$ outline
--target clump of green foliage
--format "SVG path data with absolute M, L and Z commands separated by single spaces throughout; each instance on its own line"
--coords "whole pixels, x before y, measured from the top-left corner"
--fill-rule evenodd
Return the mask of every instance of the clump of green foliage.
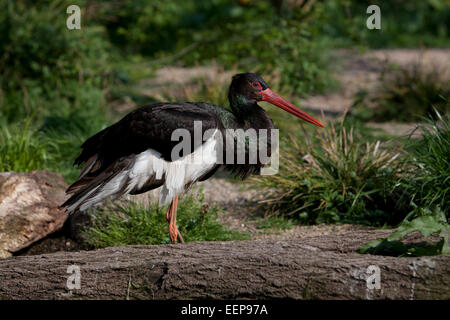
M 93 214 L 94 225 L 84 232 L 87 245 L 97 248 L 115 246 L 139 244 L 157 244 L 170 243 L 167 222 L 165 218 L 166 208 L 160 208 L 155 204 L 151 204 L 147 207 L 132 202 L 98 210 Z M 177 214 L 177 226 L 186 242 L 195 241 L 214 241 L 249 240 L 249 234 L 228 229 L 217 220 L 218 207 L 205 205 L 202 196 L 196 197 L 189 194 L 180 201 Z
M 70 132 L 53 130 L 49 131 L 33 128 L 31 124 L 31 117 L 26 122 L 20 122 L 20 126 L 6 126 L 0 129 L 0 172 L 8 171 L 25 172 L 44 169 L 60 173 L 69 181 L 75 180 L 79 173 L 79 169 L 72 166 L 74 157 L 79 153 L 79 147 L 87 137 L 86 134 L 80 131 Z
M 76 169 L 71 168 L 73 159 L 78 153 L 82 141 L 105 126 L 108 122 L 105 106 L 106 99 L 104 89 L 114 80 L 111 64 L 114 53 L 113 46 L 106 40 L 104 27 L 83 25 L 82 30 L 67 30 L 66 25 L 66 8 L 72 3 L 66 0 L 33 2 L 21 0 L 0 3 L 0 94 L 0 122 L 2 129 L 0 136 L 0 143 L 1 170 L 27 171 L 41 169 L 47 169 L 61 172 L 67 180 L 72 180 L 76 175 Z
M 439 206 L 449 219 L 450 217 L 450 123 L 449 115 L 442 116 L 439 112 L 435 112 L 436 121 L 430 118 L 418 127 L 422 135 L 421 139 L 410 139 L 407 145 L 410 155 L 408 161 L 409 169 L 403 182 L 411 202 L 420 207 L 426 208 L 430 207 Z
M 360 140 L 358 134 L 351 129 L 347 130 L 342 122 L 317 131 L 317 138 L 307 136 L 304 143 L 292 139 L 281 152 L 280 158 L 280 171 L 276 175 L 256 178 L 257 184 L 270 192 L 268 197 L 262 204 L 268 207 L 271 212 L 281 215 L 292 217 L 303 223 L 309 224 L 322 223 L 341 223 L 345 222 L 367 224 L 377 226 L 399 222 L 404 215 L 400 219 L 401 209 L 396 213 L 392 212 L 396 204 L 395 189 L 401 164 L 398 160 L 400 150 L 385 148 L 379 141 L 374 143 Z
M 132 52 L 137 52 L 156 59 L 153 63 L 180 63 L 186 66 L 191 66 L 197 63 L 209 63 L 213 60 L 227 68 L 236 66 L 240 69 L 267 73 L 277 69 L 281 76 L 283 86 L 288 86 L 297 92 L 306 93 L 328 89 L 332 83 L 328 70 L 327 58 L 323 43 L 316 38 L 316 30 L 313 24 L 307 21 L 321 4 L 315 4 L 311 7 L 293 6 L 284 9 L 275 7 L 271 1 L 240 1 L 216 0 L 208 1 L 194 0 L 172 3 L 150 0 L 132 2 L 122 2 L 119 7 L 105 5 L 105 14 L 97 19 L 106 25 L 114 43 Z
M 0 132 L 0 172 L 5 171 L 29 171 L 45 168 L 48 160 L 51 156 L 48 151 L 49 143 L 51 142 L 44 140 L 33 131 L 28 129 L 26 125 L 23 129 L 14 128 L 10 130 L 6 127 L 2 128 Z
M 422 208 L 417 208 L 409 214 L 394 232 L 388 238 L 381 238 L 368 242 L 357 251 L 363 253 L 398 256 L 425 256 L 450 253 L 450 247 L 448 241 L 450 231 L 450 227 L 443 211 L 439 207 L 435 207 L 431 210 Z M 433 234 L 437 234 L 441 240 L 435 244 L 419 243 L 405 244 L 401 241 L 404 237 L 414 232 L 419 232 L 426 238 Z
M 450 43 L 449 31 L 450 7 L 447 0 L 433 0 L 413 1 L 395 0 L 375 2 L 368 0 L 331 0 L 323 2 L 321 9 L 324 18 L 318 22 L 321 36 L 329 37 L 332 42 L 340 46 L 362 45 L 372 48 L 383 48 L 390 47 L 394 48 L 407 47 L 448 47 Z M 366 12 L 368 7 L 375 4 L 379 6 L 381 13 L 381 30 L 366 28 L 366 21 L 373 12 L 369 14 Z
M 111 47 L 102 35 L 102 28 L 94 27 L 86 27 L 74 32 L 65 28 L 65 10 L 70 2 L 64 1 L 30 3 L 26 0 L 0 3 L 0 32 L 2 36 L 0 40 L 0 87 L 2 91 L 0 121 L 5 121 L 9 123 L 25 118 L 32 114 L 38 115 L 36 122 L 48 115 L 57 115 L 63 117 L 68 117 L 85 109 L 91 109 L 98 110 L 103 98 L 102 87 L 106 81 L 106 77 L 110 69 L 108 62 Z
M 450 111 L 450 79 L 446 74 L 444 70 L 440 70 L 426 66 L 421 63 L 416 63 L 411 66 L 399 68 L 389 68 L 384 71 L 380 79 L 381 84 L 377 90 L 373 93 L 361 92 L 355 103 L 356 117 L 366 120 L 379 121 L 391 121 L 410 122 L 419 120 L 429 115 L 435 116 L 434 109 L 444 114 Z

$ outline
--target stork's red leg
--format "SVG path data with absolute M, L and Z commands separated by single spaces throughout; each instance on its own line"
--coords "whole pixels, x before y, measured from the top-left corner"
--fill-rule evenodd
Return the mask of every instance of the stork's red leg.
M 169 232 L 172 243 L 176 243 L 178 239 L 179 243 L 185 243 L 180 233 L 177 228 L 176 223 L 176 218 L 178 202 L 178 196 L 176 196 L 172 201 L 166 213 L 166 219 L 169 224 Z

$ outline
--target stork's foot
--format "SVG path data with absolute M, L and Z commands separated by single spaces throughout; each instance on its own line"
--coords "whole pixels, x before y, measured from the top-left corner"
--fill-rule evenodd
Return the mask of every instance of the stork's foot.
M 185 243 L 176 225 L 176 219 L 178 200 L 178 196 L 176 196 L 173 200 L 166 213 L 166 219 L 169 224 L 169 233 L 172 243 L 177 243 L 177 239 L 180 243 Z
M 184 243 L 184 241 L 176 225 L 177 224 L 169 224 L 169 232 L 172 243 L 177 243 L 177 239 L 180 243 Z

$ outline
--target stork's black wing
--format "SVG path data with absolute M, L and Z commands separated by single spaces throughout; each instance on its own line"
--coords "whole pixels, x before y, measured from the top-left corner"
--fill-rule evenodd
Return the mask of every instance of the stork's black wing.
M 85 163 L 79 178 L 68 188 L 67 193 L 75 193 L 63 206 L 70 205 L 88 193 L 92 188 L 106 183 L 132 163 L 134 156 L 150 148 L 160 153 L 165 160 L 171 161 L 172 148 L 181 141 L 172 141 L 172 133 L 177 129 L 185 129 L 189 132 L 191 139 L 191 152 L 195 150 L 194 139 L 194 121 L 201 121 L 202 127 L 202 138 L 204 132 L 209 129 L 222 128 L 222 124 L 216 115 L 202 103 L 162 103 L 142 107 L 130 113 L 116 123 L 101 131 L 85 141 L 82 146 L 82 151 L 75 161 L 76 165 Z M 159 185 L 156 182 L 155 187 Z
M 171 152 L 173 148 L 180 141 L 172 141 L 172 133 L 177 129 L 186 129 L 190 134 L 192 144 L 194 141 L 194 121 L 201 121 L 202 127 L 202 133 L 207 130 L 221 127 L 220 121 L 214 113 L 204 107 L 199 103 L 162 103 L 142 107 L 128 114 L 121 120 L 93 136 L 84 142 L 82 146 L 83 151 L 75 161 L 77 165 L 88 161 L 96 154 L 101 162 L 100 168 L 107 166 L 112 162 L 125 156 L 139 153 L 151 148 L 159 152 L 165 160 L 171 161 Z M 193 151 L 195 146 L 190 149 Z

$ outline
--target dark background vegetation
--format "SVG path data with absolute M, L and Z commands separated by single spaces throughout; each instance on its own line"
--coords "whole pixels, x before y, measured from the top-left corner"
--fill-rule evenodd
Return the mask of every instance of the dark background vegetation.
M 126 93 L 137 105 L 152 102 L 130 92 L 139 80 L 152 77 L 158 68 L 169 65 L 188 66 L 218 64 L 226 70 L 251 71 L 274 76 L 275 86 L 285 95 L 298 97 L 332 90 L 340 85 L 330 76 L 334 66 L 329 53 L 338 48 L 356 48 L 362 51 L 377 48 L 421 48 L 449 46 L 450 7 L 447 0 L 408 1 L 404 0 L 378 1 L 382 9 L 382 31 L 366 29 L 366 9 L 373 1 L 328 0 L 324 1 L 185 0 L 181 1 L 140 0 L 132 1 L 30 1 L 0 1 L 0 171 L 25 171 L 44 169 L 60 172 L 69 184 L 77 177 L 78 169 L 71 166 L 82 141 L 124 115 L 107 107 L 110 102 Z M 414 207 L 436 206 L 449 217 L 449 175 L 448 80 L 405 71 L 390 79 L 376 101 L 382 113 L 367 112 L 365 100 L 360 101 L 359 112 L 336 124 L 336 130 L 327 129 L 323 135 L 309 139 L 309 145 L 296 145 L 287 140 L 283 142 L 286 160 L 279 176 L 255 181 L 255 186 L 280 190 L 270 200 L 269 211 L 273 214 L 292 217 L 303 223 L 360 223 L 378 226 L 399 224 Z M 419 121 L 430 117 L 430 129 L 423 140 L 397 143 L 378 145 L 363 123 L 369 120 Z M 66 25 L 66 7 L 75 3 L 82 9 L 81 30 L 67 30 Z M 365 142 L 370 142 L 373 156 L 363 160 Z M 349 138 L 350 127 L 354 127 L 351 150 L 342 150 Z M 292 123 L 275 114 L 286 133 Z M 305 164 L 302 157 L 312 151 L 313 162 Z M 401 113 L 407 107 L 415 112 Z M 413 82 L 421 85 L 408 89 Z

